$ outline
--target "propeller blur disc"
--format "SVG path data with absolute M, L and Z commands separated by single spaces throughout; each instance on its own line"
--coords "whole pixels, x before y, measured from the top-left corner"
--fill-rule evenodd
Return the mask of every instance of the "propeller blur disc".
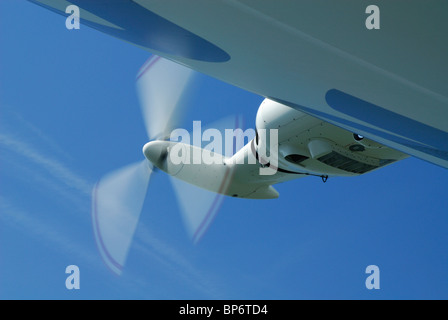
M 144 121 L 146 126 L 149 139 L 163 139 L 167 138 L 175 127 L 182 114 L 182 105 L 180 102 L 182 95 L 185 91 L 189 81 L 194 73 L 194 71 L 186 67 L 154 55 L 142 67 L 137 75 L 137 87 Z
M 93 191 L 92 214 L 93 226 L 97 245 L 103 259 L 108 267 L 117 274 L 121 274 L 139 219 L 140 213 L 142 209 L 151 172 L 147 161 L 145 160 L 120 169 L 110 173 L 101 179 L 96 185 Z
M 219 210 L 224 199 L 224 194 L 232 179 L 232 173 L 229 168 L 222 177 L 222 178 L 212 182 L 218 187 L 216 189 L 222 191 L 217 193 L 209 191 L 183 181 L 171 175 L 170 179 L 177 197 L 185 227 L 188 234 L 194 243 L 198 243 L 210 226 Z M 228 158 L 232 157 L 244 144 L 234 143 L 243 139 L 242 129 L 244 120 L 241 115 L 233 115 L 218 120 L 202 128 L 203 130 L 214 129 L 224 137 L 226 136 L 226 130 L 232 130 L 234 134 L 232 141 L 225 142 L 222 146 L 222 150 L 209 150 L 223 155 Z M 201 141 L 197 143 L 193 140 L 193 145 L 200 148 L 207 148 L 207 146 L 203 146 Z M 231 149 L 226 144 L 231 142 Z M 251 136 L 247 139 L 251 140 L 255 136 Z

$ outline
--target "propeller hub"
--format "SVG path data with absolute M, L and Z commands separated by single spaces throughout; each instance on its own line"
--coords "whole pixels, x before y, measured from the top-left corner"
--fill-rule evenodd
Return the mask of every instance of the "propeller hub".
M 168 147 L 166 141 L 155 140 L 150 142 L 146 143 L 143 148 L 143 153 L 146 158 L 155 166 L 163 170 L 164 164 L 166 160 L 168 153 L 167 147 Z

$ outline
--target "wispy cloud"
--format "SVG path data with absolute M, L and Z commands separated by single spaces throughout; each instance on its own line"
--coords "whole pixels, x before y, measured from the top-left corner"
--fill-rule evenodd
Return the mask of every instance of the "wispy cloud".
M 14 169 L 12 173 L 14 179 L 28 185 L 30 181 L 43 193 L 50 198 L 66 201 L 77 206 L 77 210 L 70 210 L 71 214 L 76 214 L 77 221 L 82 223 L 82 229 L 91 228 L 91 218 L 90 211 L 91 193 L 94 183 L 76 172 L 59 158 L 69 158 L 57 144 L 41 130 L 16 114 L 15 119 L 24 126 L 18 128 L 6 125 L 0 126 L 0 159 L 4 170 L 6 164 L 9 169 Z M 106 272 L 107 268 L 101 263 L 100 255 L 95 247 L 86 245 L 86 242 L 80 243 L 74 234 L 67 234 L 62 231 L 65 226 L 59 225 L 66 222 L 61 219 L 46 221 L 40 219 L 40 215 L 29 211 L 26 205 L 4 194 L 0 194 L 0 219 L 5 223 L 34 237 L 44 244 L 48 243 L 62 253 L 97 268 L 98 272 Z M 150 263 L 157 266 L 161 273 L 166 273 L 179 283 L 195 290 L 204 296 L 212 298 L 220 297 L 222 286 L 218 286 L 215 277 L 200 270 L 182 253 L 175 246 L 168 243 L 155 236 L 149 229 L 142 225 L 138 229 L 143 232 L 138 233 L 132 248 L 139 257 L 144 257 L 146 263 Z M 126 267 L 120 286 L 130 292 L 139 292 L 143 295 L 147 295 L 148 289 L 155 289 L 145 275 L 133 274 L 126 274 Z
M 82 178 L 71 170 L 61 162 L 51 157 L 40 152 L 31 144 L 17 138 L 11 134 L 0 132 L 0 145 L 5 148 L 7 148 L 21 156 L 31 161 L 47 172 L 51 176 L 67 187 L 72 188 L 84 195 L 90 195 L 91 189 L 93 184 Z
M 162 267 L 165 272 L 178 278 L 181 282 L 186 284 L 201 294 L 209 298 L 218 299 L 223 297 L 223 285 L 217 277 L 201 269 L 190 261 L 185 254 L 181 252 L 174 246 L 158 238 L 152 230 L 146 226 L 141 224 L 139 227 L 139 231 L 136 235 L 135 244 L 133 248 L 145 256 L 150 257 L 151 263 L 157 262 Z
M 41 146 L 45 147 L 46 150 L 50 150 L 52 154 L 62 157 L 66 159 L 72 159 L 65 149 L 60 146 L 50 137 L 41 129 L 34 124 L 29 121 L 25 118 L 12 107 L 7 105 L 2 105 L 1 110 L 2 117 L 0 119 L 0 127 L 2 132 L 15 132 L 17 135 L 20 127 L 20 132 L 26 133 L 26 140 L 30 143 L 36 142 Z M 24 136 L 24 133 L 19 136 Z M 25 141 L 25 138 L 21 139 Z
M 50 244 L 52 248 L 60 249 L 57 251 L 76 261 L 82 261 L 82 264 L 93 266 L 100 261 L 93 250 L 89 250 L 84 247 L 62 232 L 59 232 L 57 228 L 41 221 L 39 219 L 35 214 L 31 213 L 8 200 L 4 196 L 0 196 L 0 217 L 3 222 L 22 231 L 44 243 Z
M 69 226 L 73 225 L 73 218 L 83 228 L 90 227 L 90 191 L 93 183 L 83 177 L 61 161 L 57 157 L 66 157 L 63 150 L 49 137 L 41 130 L 25 120 L 19 114 L 5 111 L 2 105 L 2 116 L 0 130 L 0 156 L 3 184 L 0 196 L 0 218 L 4 224 L 21 231 L 35 239 L 44 246 L 48 245 L 59 253 L 91 266 L 100 266 L 101 261 L 97 256 L 95 248 L 86 247 L 86 243 L 78 241 L 76 234 L 64 232 Z M 27 195 L 26 191 L 34 188 L 41 198 L 39 203 L 21 202 Z M 64 213 L 72 216 L 57 215 L 52 219 L 47 219 L 50 212 L 60 207 L 67 208 Z M 5 179 L 14 184 L 13 189 L 7 188 L 4 184 Z M 38 212 L 43 208 L 45 212 Z

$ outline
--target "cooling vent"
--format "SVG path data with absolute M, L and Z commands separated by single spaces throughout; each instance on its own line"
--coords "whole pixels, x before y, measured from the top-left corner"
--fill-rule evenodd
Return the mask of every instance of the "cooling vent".
M 320 157 L 317 160 L 325 164 L 345 171 L 354 173 L 358 174 L 362 174 L 377 168 L 380 167 L 374 165 L 363 163 L 345 156 L 338 153 L 334 151 L 330 152 L 330 153 Z
M 287 156 L 286 155 L 285 159 L 290 162 L 295 164 L 299 164 L 305 160 L 307 160 L 309 157 L 297 154 L 291 154 Z

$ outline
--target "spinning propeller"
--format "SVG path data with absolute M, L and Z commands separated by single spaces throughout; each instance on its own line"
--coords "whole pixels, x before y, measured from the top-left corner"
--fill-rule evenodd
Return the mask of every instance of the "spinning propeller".
M 95 236 L 100 253 L 107 266 L 115 273 L 121 274 L 136 229 L 146 196 L 148 186 L 151 175 L 154 171 L 154 166 L 161 168 L 166 160 L 167 152 L 153 148 L 152 152 L 158 153 L 151 157 L 152 163 L 146 159 L 112 172 L 105 176 L 95 185 L 92 196 L 92 217 Z M 143 118 L 150 142 L 145 147 L 168 139 L 171 132 L 179 122 L 182 111 L 182 96 L 185 92 L 195 72 L 188 68 L 159 57 L 153 57 L 146 62 L 140 70 L 137 76 L 137 88 L 139 95 Z M 187 230 L 195 242 L 202 236 L 216 213 L 222 200 L 222 195 L 210 192 L 171 177 Z M 202 201 L 191 201 L 193 197 Z

